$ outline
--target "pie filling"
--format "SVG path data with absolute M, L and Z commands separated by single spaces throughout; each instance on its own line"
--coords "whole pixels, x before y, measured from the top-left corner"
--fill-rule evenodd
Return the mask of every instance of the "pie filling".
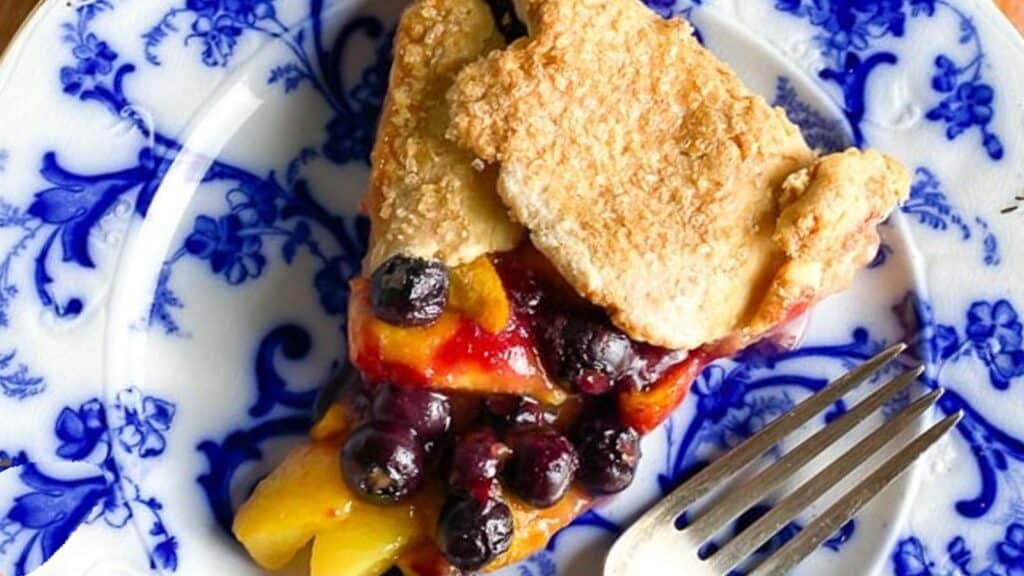
M 850 151 L 818 159 L 780 111 L 773 110 L 692 39 L 686 23 L 660 20 L 637 2 L 517 1 L 530 14 L 529 42 L 508 1 L 418 0 L 405 13 L 395 35 L 395 54 L 364 207 L 373 221 L 367 262 L 373 273 L 352 280 L 348 314 L 348 366 L 343 390 L 300 445 L 254 491 L 235 516 L 233 531 L 255 561 L 271 571 L 285 566 L 312 541 L 309 563 L 311 576 L 378 576 L 396 568 L 408 576 L 439 576 L 492 570 L 527 558 L 598 500 L 630 486 L 640 459 L 640 439 L 670 417 L 706 364 L 733 354 L 802 314 L 812 303 L 843 288 L 878 249 L 877 222 L 908 192 L 906 169 L 878 153 Z M 672 350 L 633 340 L 617 324 L 636 337 L 687 351 Z
M 554 406 L 563 403 L 570 394 L 596 397 L 619 391 L 643 392 L 686 359 L 688 354 L 632 341 L 609 322 L 605 313 L 576 294 L 541 255 L 527 243 L 515 251 L 493 255 L 456 268 L 450 273 L 448 303 L 428 325 L 401 327 L 382 319 L 389 312 L 374 313 L 374 290 L 369 279 L 354 280 L 350 310 L 350 359 L 369 382 L 391 382 L 406 386 L 424 386 L 447 391 L 524 395 Z M 393 310 L 388 318 L 396 321 L 400 314 Z M 648 428 L 640 422 L 630 422 L 640 428 Z
M 639 461 L 641 436 L 661 423 L 683 399 L 693 379 L 710 360 L 735 351 L 721 344 L 683 353 L 631 340 L 600 309 L 578 296 L 528 242 L 513 251 L 488 256 L 449 270 L 438 263 L 398 256 L 387 261 L 369 278 L 354 278 L 349 308 L 349 352 L 352 370 L 340 398 L 311 430 L 312 443 L 299 447 L 261 484 L 236 516 L 234 531 L 256 561 L 268 569 L 280 568 L 313 538 L 311 574 L 377 575 L 396 565 L 407 575 L 431 576 L 497 568 L 528 557 L 600 497 L 620 492 L 631 484 Z

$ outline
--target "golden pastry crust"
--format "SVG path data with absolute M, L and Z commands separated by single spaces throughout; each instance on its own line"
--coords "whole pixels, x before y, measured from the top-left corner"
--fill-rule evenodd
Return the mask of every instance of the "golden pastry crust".
M 863 151 L 849 149 L 844 152 L 823 157 L 810 166 L 791 175 L 781 187 L 780 202 L 782 207 L 773 236 L 776 245 L 784 251 L 786 261 L 777 273 L 755 317 L 745 328 L 752 338 L 777 324 L 777 310 L 784 310 L 803 299 L 810 303 L 842 290 L 852 282 L 855 274 L 875 258 L 880 242 L 877 226 L 908 193 L 910 178 L 908 171 L 897 161 L 873 150 Z
M 412 5 L 403 16 L 395 36 L 395 55 L 388 92 L 373 153 L 370 187 L 363 204 L 372 221 L 368 266 L 371 271 L 395 253 L 440 260 L 451 266 L 471 261 L 486 253 L 513 249 L 519 242 L 523 231 L 509 219 L 507 210 L 495 192 L 495 170 L 477 170 L 472 164 L 474 156 L 443 138 L 448 124 L 448 106 L 444 96 L 459 69 L 505 43 L 495 26 L 488 6 L 481 0 L 421 0 Z
M 873 228 L 906 192 L 906 170 L 874 153 L 851 152 L 822 161 L 805 174 L 806 186 L 781 186 L 789 175 L 810 165 L 816 158 L 785 114 L 748 90 L 728 67 L 700 46 L 685 20 L 663 20 L 635 0 L 522 0 L 519 4 L 532 35 L 463 68 L 450 92 L 451 112 L 450 139 L 500 167 L 498 191 L 516 219 L 528 228 L 533 242 L 580 293 L 609 312 L 614 322 L 633 338 L 672 348 L 691 349 L 729 335 L 758 331 L 771 310 L 795 290 L 818 297 L 845 286 L 853 274 L 845 265 L 862 259 L 824 250 L 837 237 L 867 249 L 878 240 Z M 816 218 L 837 228 L 827 230 L 803 227 Z M 864 220 L 852 222 L 864 206 L 872 207 Z M 821 277 L 806 278 L 812 267 Z

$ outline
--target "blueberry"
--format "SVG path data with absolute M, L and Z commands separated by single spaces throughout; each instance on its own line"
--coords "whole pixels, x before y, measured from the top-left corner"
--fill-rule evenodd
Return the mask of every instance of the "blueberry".
M 610 323 L 597 318 L 556 316 L 548 325 L 542 339 L 544 351 L 548 364 L 559 379 L 569 383 L 572 388 L 589 395 L 600 395 L 611 391 L 617 379 L 625 374 L 633 359 L 632 343 L 626 335 L 613 327 Z
M 596 495 L 604 495 L 617 493 L 627 488 L 633 481 L 641 455 L 640 436 L 635 430 L 608 417 L 600 417 L 584 421 L 580 426 L 577 436 L 577 446 L 581 463 L 577 478 L 584 488 Z
M 571 442 L 556 431 L 548 429 L 537 429 L 523 432 L 515 435 L 510 443 L 514 454 L 506 467 L 509 487 L 525 501 L 537 508 L 546 508 L 554 505 L 563 497 L 569 488 L 579 467 L 579 459 Z
M 342 453 L 342 471 L 347 483 L 356 492 L 375 503 L 392 503 L 400 501 L 414 493 L 424 483 L 424 449 L 410 428 L 383 422 L 372 422 L 355 430 L 346 441 Z
M 400 326 L 418 326 L 431 324 L 438 319 L 444 310 L 447 301 L 449 284 L 449 273 L 447 268 L 439 262 L 398 255 L 392 257 L 375 270 L 372 275 L 372 305 L 375 316 L 388 323 Z
M 506 431 L 549 426 L 556 420 L 556 414 L 539 402 L 529 397 L 508 395 L 498 395 L 485 398 L 484 405 L 494 425 L 499 428 Z
M 491 494 L 494 483 L 511 453 L 509 447 L 499 441 L 491 430 L 481 429 L 460 436 L 456 441 L 453 451 L 449 475 L 449 485 L 453 492 L 465 495 L 471 495 L 482 500 L 487 498 Z
M 477 571 L 508 550 L 511 544 L 514 530 L 511 509 L 502 502 L 492 499 L 481 501 L 474 498 L 451 496 L 446 502 L 440 515 L 437 537 L 438 547 L 451 564 L 464 571 Z
M 451 423 L 451 404 L 445 395 L 420 387 L 407 387 L 390 384 L 383 384 L 378 387 L 374 397 L 371 414 L 374 420 L 410 427 L 424 443 L 438 440 L 448 429 Z

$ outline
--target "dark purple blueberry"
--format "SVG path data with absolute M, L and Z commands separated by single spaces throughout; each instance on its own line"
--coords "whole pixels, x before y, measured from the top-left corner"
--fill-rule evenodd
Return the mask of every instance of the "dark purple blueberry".
M 554 505 L 563 497 L 570 486 L 579 467 L 579 458 L 571 442 L 559 433 L 546 429 L 536 429 L 517 434 L 510 443 L 514 454 L 505 468 L 510 488 L 525 501 L 537 508 L 546 508 Z
M 351 488 L 371 501 L 379 503 L 392 503 L 397 502 L 414 493 L 424 483 L 424 449 L 410 428 L 383 422 L 372 422 L 359 428 L 351 434 L 345 443 L 342 454 L 342 469 L 344 477 Z
M 500 441 L 491 430 L 481 429 L 460 436 L 455 442 L 449 476 L 449 485 L 453 491 L 460 494 L 471 495 L 481 500 L 488 499 L 495 480 L 500 473 L 512 451 Z
M 612 376 L 595 369 L 584 369 L 573 381 L 575 389 L 583 394 L 593 396 L 597 396 L 606 394 L 614 388 L 615 382 Z
M 372 417 L 376 420 L 410 427 L 425 442 L 433 442 L 445 434 L 451 423 L 451 404 L 445 395 L 420 387 L 405 387 L 392 384 L 383 384 L 377 389 L 372 406 Z
M 605 321 L 593 318 L 557 316 L 545 329 L 543 341 L 547 362 L 558 378 L 567 382 L 576 390 L 589 395 L 600 395 L 611 391 L 617 379 L 626 373 L 632 360 L 632 343 L 628 337 Z
M 583 422 L 578 432 L 577 447 L 581 464 L 577 478 L 584 488 L 596 495 L 604 495 L 618 493 L 627 488 L 632 482 L 641 456 L 640 435 L 632 428 L 607 417 L 602 417 Z
M 437 320 L 444 310 L 447 301 L 449 284 L 449 273 L 447 268 L 439 262 L 398 255 L 392 257 L 375 270 L 372 275 L 372 305 L 375 316 L 388 323 L 400 326 L 418 326 L 430 324 Z
M 478 570 L 509 549 L 514 531 L 512 514 L 508 506 L 502 502 L 491 499 L 482 502 L 474 498 L 450 496 L 443 507 L 439 520 L 437 543 L 441 551 L 450 563 L 461 570 L 470 571 Z
M 556 415 L 548 408 L 534 399 L 522 396 L 501 395 L 488 397 L 484 403 L 488 412 L 492 417 L 495 425 L 504 430 L 513 430 L 548 426 L 555 421 Z

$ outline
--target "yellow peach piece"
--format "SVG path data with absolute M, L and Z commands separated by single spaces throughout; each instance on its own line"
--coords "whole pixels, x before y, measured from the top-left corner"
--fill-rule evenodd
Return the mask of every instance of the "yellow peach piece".
M 475 322 L 485 330 L 491 333 L 498 333 L 506 327 L 511 315 L 511 306 L 501 279 L 491 261 L 486 257 L 481 257 L 471 262 L 452 269 L 449 296 L 449 305 Z
M 316 422 L 312 426 L 309 433 L 311 439 L 315 441 L 321 441 L 338 440 L 347 433 L 352 424 L 352 416 L 348 407 L 341 403 L 336 403 L 331 405 L 321 418 Z
M 278 468 L 259 484 L 252 495 L 236 514 L 232 531 L 260 567 L 272 570 L 281 568 L 316 534 L 341 523 L 353 510 L 354 498 L 343 479 L 340 468 L 340 446 L 335 442 L 316 442 L 295 447 Z
M 379 576 L 394 564 L 404 551 L 427 537 L 414 506 L 383 506 L 375 507 L 362 505 L 343 522 L 317 535 L 313 545 L 309 576 Z

